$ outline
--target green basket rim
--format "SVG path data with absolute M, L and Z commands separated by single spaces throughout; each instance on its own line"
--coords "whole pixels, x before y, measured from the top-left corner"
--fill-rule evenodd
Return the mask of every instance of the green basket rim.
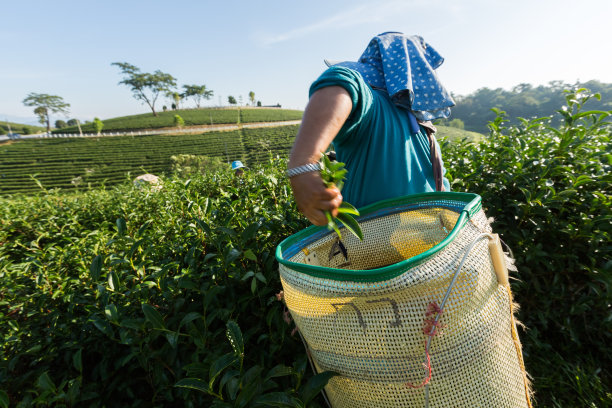
M 482 209 L 481 196 L 473 193 L 451 192 L 430 192 L 411 195 L 380 201 L 359 209 L 361 215 L 357 217 L 358 221 L 375 212 L 388 208 L 410 204 L 428 203 L 428 201 L 449 200 L 463 202 L 465 204 L 453 229 L 444 240 L 431 248 L 413 257 L 385 267 L 365 270 L 339 269 L 293 262 L 283 258 L 283 252 L 296 243 L 316 234 L 322 237 L 336 232 L 326 230 L 325 226 L 311 226 L 285 239 L 277 246 L 275 255 L 278 262 L 290 269 L 313 277 L 338 281 L 378 282 L 394 278 L 400 275 L 409 268 L 418 265 L 450 244 L 472 216 Z

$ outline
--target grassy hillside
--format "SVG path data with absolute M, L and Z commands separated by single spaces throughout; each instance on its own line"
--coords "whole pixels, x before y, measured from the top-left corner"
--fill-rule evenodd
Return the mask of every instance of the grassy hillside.
M 477 143 L 481 141 L 484 137 L 484 135 L 480 133 L 459 129 L 454 127 L 450 127 L 446 126 L 436 125 L 437 131 L 436 135 L 438 139 L 442 138 L 446 138 L 451 141 L 459 141 L 465 139 L 469 142 L 473 143 Z
M 113 185 L 125 181 L 128 172 L 133 176 L 144 173 L 162 174 L 170 172 L 172 166 L 171 155 L 185 154 L 218 157 L 224 161 L 241 160 L 248 165 L 252 165 L 268 158 L 271 154 L 286 156 L 293 142 L 298 125 L 267 128 L 257 128 L 223 132 L 209 132 L 202 134 L 172 135 L 120 136 L 115 137 L 31 139 L 0 145 L 0 194 L 27 193 L 40 190 L 31 175 L 36 175 L 36 179 L 46 188 L 72 189 L 85 186 Z
M 46 130 L 46 128 L 38 126 L 35 126 L 17 123 L 4 121 L 0 121 L 0 135 L 7 134 L 9 130 L 10 125 L 11 132 L 21 134 L 31 134 L 41 132 Z
M 273 108 L 253 108 L 241 107 L 239 108 L 212 108 L 190 109 L 160 112 L 155 116 L 151 113 L 106 119 L 102 119 L 104 126 L 103 131 L 129 131 L 143 129 L 156 129 L 175 126 L 174 121 L 174 115 L 182 116 L 186 126 L 229 124 L 260 122 L 271 122 L 301 119 L 303 112 L 298 110 L 292 110 Z M 78 133 L 78 128 L 74 126 L 61 129 L 56 129 L 53 133 Z M 86 123 L 81 125 L 82 132 L 94 133 L 93 123 Z

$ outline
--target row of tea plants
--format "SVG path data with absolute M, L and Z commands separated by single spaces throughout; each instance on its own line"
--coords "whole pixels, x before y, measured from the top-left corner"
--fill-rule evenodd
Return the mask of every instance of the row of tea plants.
M 291 110 L 275 108 L 203 108 L 199 109 L 185 109 L 160 112 L 155 117 L 151 113 L 104 119 L 104 131 L 136 131 L 144 129 L 156 129 L 175 126 L 174 117 L 177 113 L 183 119 L 186 126 L 210 125 L 247 123 L 256 122 L 271 122 L 295 120 L 300 120 L 303 112 L 299 110 Z M 53 133 L 79 133 L 79 128 L 74 126 L 53 130 Z M 81 124 L 81 131 L 87 133 L 97 133 L 94 129 L 93 123 Z
M 0 407 L 62 406 L 111 407 L 321 407 L 325 405 L 317 394 L 332 373 L 312 374 L 303 347 L 279 296 L 281 288 L 274 252 L 279 241 L 309 225 L 297 211 L 283 170 L 287 162 L 276 159 L 249 169 L 238 179 L 227 170 L 185 178 L 164 178 L 161 190 L 123 186 L 68 194 L 52 191 L 0 200 Z M 532 376 L 537 407 L 607 407 L 611 401 L 610 374 L 612 355 L 610 211 L 612 186 L 609 112 L 581 112 L 581 105 L 590 95 L 582 92 L 567 94 L 567 106 L 560 110 L 566 123 L 559 128 L 550 128 L 546 119 L 525 120 L 521 126 L 506 129 L 502 112 L 491 126 L 491 135 L 477 145 L 462 143 L 443 144 L 444 158 L 454 190 L 481 193 L 487 214 L 496 218 L 493 227 L 513 250 L 519 272 L 512 284 L 525 328 L 521 333 L 527 369 Z
M 45 188 L 55 188 L 72 189 L 87 186 L 112 185 L 123 182 L 130 172 L 132 177 L 143 173 L 168 174 L 172 171 L 172 156 L 187 154 L 221 159 L 225 162 L 236 160 L 243 160 L 247 166 L 266 161 L 271 154 L 284 154 L 289 150 L 297 131 L 297 125 L 256 128 L 245 128 L 240 130 L 209 132 L 201 134 L 122 136 L 106 137 L 29 139 L 10 144 L 0 145 L 0 194 L 5 194 L 34 192 L 39 189 L 36 179 Z

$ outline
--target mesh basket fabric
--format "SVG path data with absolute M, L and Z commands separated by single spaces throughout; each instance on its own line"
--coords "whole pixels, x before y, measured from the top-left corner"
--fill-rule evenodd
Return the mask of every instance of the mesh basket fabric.
M 333 408 L 410 407 L 530 407 L 526 375 L 512 311 L 512 298 L 509 286 L 499 284 L 492 263 L 487 240 L 481 237 L 491 231 L 477 194 L 438 192 L 409 196 L 382 202 L 362 209 L 358 220 L 365 235 L 362 242 L 341 227 L 342 241 L 325 228 L 311 227 L 283 241 L 276 250 L 286 304 L 308 348 L 313 364 L 318 372 L 330 370 L 339 374 L 331 379 L 324 390 Z M 433 323 L 433 311 L 442 304 L 444 308 Z

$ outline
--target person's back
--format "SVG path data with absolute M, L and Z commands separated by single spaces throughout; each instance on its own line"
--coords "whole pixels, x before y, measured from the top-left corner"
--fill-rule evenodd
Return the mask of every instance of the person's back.
M 395 105 L 389 96 L 385 91 L 373 89 L 365 83 L 360 73 L 346 67 L 331 67 L 314 82 L 310 90 L 311 94 L 325 86 L 339 86 L 347 90 L 354 105 L 347 120 L 333 142 L 338 161 L 344 162 L 349 171 L 342 194 L 345 200 L 358 207 L 385 199 L 399 196 L 436 190 L 428 136 L 426 130 L 419 126 L 414 117 L 410 117 L 408 111 Z M 445 181 L 445 190 L 449 190 L 448 181 Z
M 438 145 L 432 133 L 436 130 L 429 121 L 438 118 L 447 118 L 454 103 L 450 95 L 439 82 L 435 70 L 444 59 L 419 36 L 406 36 L 401 33 L 387 32 L 373 38 L 359 60 L 327 64 L 332 66 L 319 77 L 310 88 L 310 98 L 290 156 L 287 173 L 291 180 L 292 189 L 299 209 L 315 225 L 327 224 L 326 210 L 334 216 L 343 200 L 359 207 L 385 199 L 423 192 L 449 190 L 448 181 L 443 178 L 444 171 Z M 325 187 L 318 172 L 318 161 L 331 142 L 334 146 L 338 160 L 345 163 L 348 173 L 342 193 L 335 187 Z M 428 133 L 423 126 L 433 130 Z

